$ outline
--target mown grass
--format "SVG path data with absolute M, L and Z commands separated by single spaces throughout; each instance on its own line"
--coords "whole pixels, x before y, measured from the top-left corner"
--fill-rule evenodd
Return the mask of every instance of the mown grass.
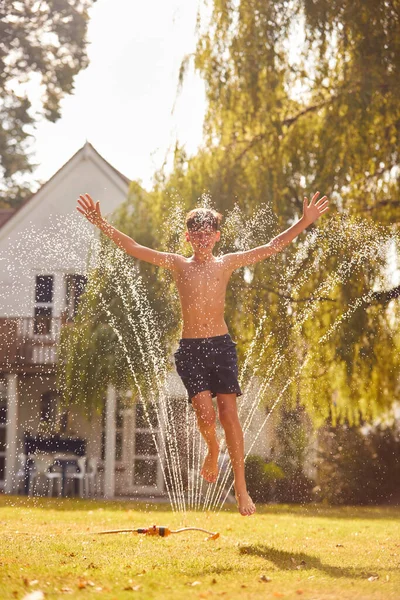
M 0 496 L 1 545 L 0 550 L 0 599 L 21 598 L 33 591 L 41 590 L 46 598 L 100 598 L 105 600 L 134 598 L 151 599 L 225 598 L 230 599 L 276 598 L 313 600 L 338 599 L 400 599 L 400 509 L 392 507 L 368 508 L 333 508 L 317 506 L 257 506 L 257 514 L 251 517 L 242 517 L 233 506 L 226 506 L 220 513 L 199 511 L 182 514 L 172 512 L 168 505 L 131 502 L 86 501 L 77 499 L 31 498 Z M 95 535 L 98 531 L 109 529 L 147 527 L 155 524 L 174 529 L 188 525 L 220 532 L 219 540 L 206 541 L 206 534 L 199 532 L 185 532 L 162 538 L 135 534 Z

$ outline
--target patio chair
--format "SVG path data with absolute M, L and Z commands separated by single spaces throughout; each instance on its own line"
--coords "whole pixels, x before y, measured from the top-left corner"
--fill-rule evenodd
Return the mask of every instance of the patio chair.
M 29 486 L 30 488 L 32 484 L 32 480 L 31 475 L 34 469 L 33 465 L 26 464 L 30 460 L 28 456 L 23 453 L 18 453 L 18 460 L 19 466 L 15 475 L 17 482 L 17 493 L 29 493 L 29 489 L 27 491 L 26 488 L 29 479 Z
M 66 473 L 66 479 L 79 480 L 79 496 L 83 498 L 86 494 L 86 488 L 85 484 L 86 474 L 86 456 L 81 457 L 77 457 L 76 461 L 78 464 L 78 470 L 74 467 L 68 467 Z
M 87 462 L 88 467 L 87 469 L 85 478 L 86 494 L 87 497 L 92 496 L 97 496 L 98 492 L 98 462 L 97 458 L 89 458 Z
M 47 493 L 49 496 L 53 494 L 53 487 L 54 481 L 58 479 L 60 482 L 62 476 L 60 472 L 54 471 L 49 471 L 49 469 L 52 465 L 53 461 L 53 457 L 50 455 L 45 456 L 34 455 L 34 467 L 31 475 L 28 493 L 29 495 L 33 495 L 38 490 L 38 481 L 43 480 L 47 482 Z

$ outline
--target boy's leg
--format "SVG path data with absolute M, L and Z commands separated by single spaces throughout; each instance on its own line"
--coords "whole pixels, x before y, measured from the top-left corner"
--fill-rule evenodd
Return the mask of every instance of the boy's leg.
M 226 444 L 228 449 L 234 473 L 235 494 L 239 505 L 239 509 L 242 515 L 252 515 L 255 511 L 255 506 L 248 493 L 245 480 L 244 455 L 244 441 L 242 428 L 238 417 L 236 399 L 236 394 L 222 394 L 218 393 L 217 398 L 219 417 L 223 429 L 224 427 Z
M 207 390 L 198 393 L 191 399 L 193 407 L 196 413 L 197 420 L 200 431 L 208 446 L 208 453 L 206 457 L 200 474 L 210 483 L 215 482 L 218 472 L 218 465 L 219 445 L 216 434 L 216 415 L 212 400 L 211 391 Z

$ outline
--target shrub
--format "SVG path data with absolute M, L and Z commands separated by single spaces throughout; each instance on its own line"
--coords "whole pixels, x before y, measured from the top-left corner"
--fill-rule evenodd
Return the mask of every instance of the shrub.
M 364 434 L 359 428 L 343 425 L 335 428 L 325 428 L 320 431 L 320 439 L 318 460 L 319 464 L 317 480 L 320 500 L 324 500 L 332 504 L 350 504 L 354 505 L 377 504 L 398 501 L 400 494 L 400 442 L 397 432 L 390 428 L 375 428 Z
M 285 477 L 281 468 L 274 463 L 266 463 L 262 457 L 257 455 L 249 455 L 245 464 L 245 470 L 246 482 L 248 491 L 254 502 L 266 503 L 273 500 L 275 486 L 277 481 Z

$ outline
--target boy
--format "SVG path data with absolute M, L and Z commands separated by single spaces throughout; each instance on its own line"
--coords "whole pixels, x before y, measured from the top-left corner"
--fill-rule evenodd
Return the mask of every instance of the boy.
M 212 253 L 213 247 L 220 239 L 219 225 L 223 216 L 213 209 L 198 208 L 189 212 L 186 220 L 187 230 L 185 234 L 193 249 L 193 255 L 189 258 L 173 253 L 164 253 L 142 246 L 110 225 L 101 215 L 99 201 L 95 204 L 89 194 L 81 195 L 78 200 L 77 210 L 100 229 L 121 248 L 136 258 L 171 270 L 178 289 L 182 308 L 183 326 L 179 347 L 174 356 L 176 367 L 188 393 L 188 398 L 195 411 L 199 428 L 208 446 L 208 452 L 201 471 L 203 478 L 210 483 L 215 482 L 218 472 L 219 443 L 215 431 L 216 414 L 211 399 L 217 396 L 218 416 L 225 433 L 225 437 L 234 473 L 235 496 L 237 500 L 240 513 L 245 517 L 255 513 L 255 506 L 246 489 L 244 466 L 244 451 L 243 434 L 237 412 L 236 397 L 242 394 L 238 381 L 238 370 L 235 343 L 231 339 L 224 317 L 225 294 L 229 279 L 234 270 L 257 262 L 279 252 L 322 214 L 328 210 L 328 201 L 326 195 L 318 200 L 319 192 L 315 192 L 309 205 L 306 197 L 303 203 L 303 216 L 299 221 L 265 245 L 245 251 L 230 253 L 216 258 Z

